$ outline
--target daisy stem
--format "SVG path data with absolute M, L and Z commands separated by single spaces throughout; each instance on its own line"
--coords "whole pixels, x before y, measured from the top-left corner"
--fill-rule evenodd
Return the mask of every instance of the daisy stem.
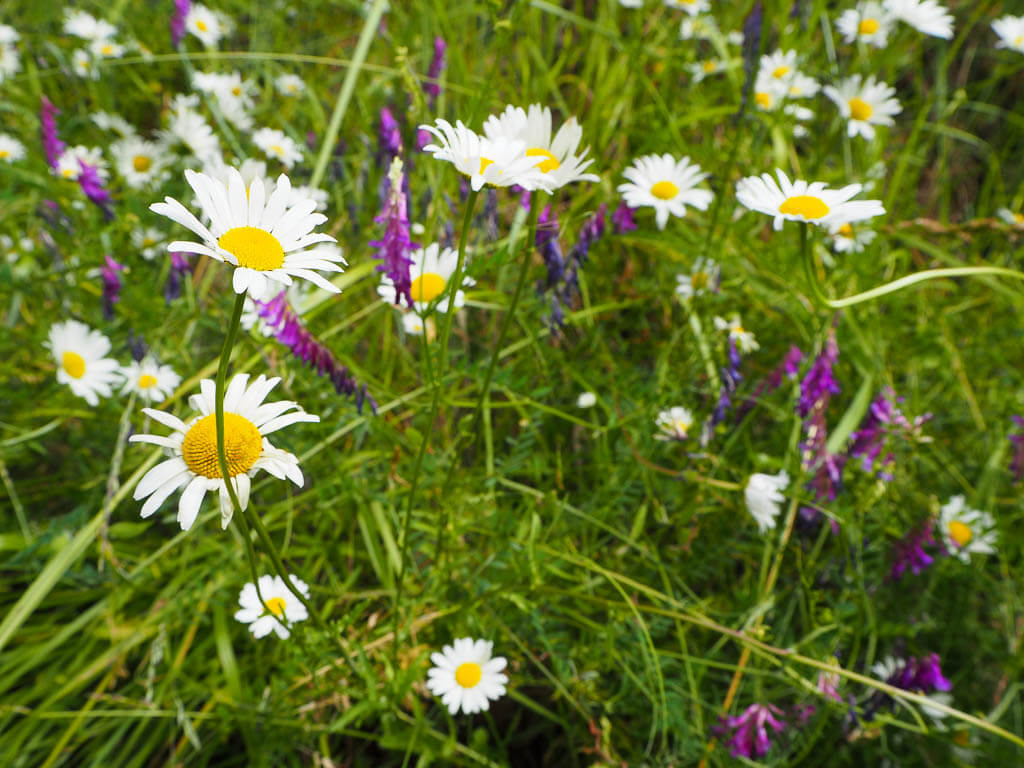
M 808 224 L 800 221 L 800 249 L 806 280 L 811 291 L 813 302 L 817 307 L 830 306 L 831 302 L 823 294 L 817 280 L 813 259 L 813 251 L 810 245 L 808 234 Z

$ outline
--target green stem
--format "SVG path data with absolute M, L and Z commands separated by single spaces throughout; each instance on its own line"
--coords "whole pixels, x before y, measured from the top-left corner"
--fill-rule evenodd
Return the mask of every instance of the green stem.
M 801 256 L 807 284 L 811 291 L 813 302 L 819 306 L 830 306 L 830 301 L 822 292 L 817 280 L 813 259 L 813 251 L 810 246 L 808 234 L 808 224 L 800 221 L 800 244 Z
M 1024 272 L 1000 267 L 974 266 L 966 267 L 940 268 L 918 272 L 895 280 L 873 289 L 836 300 L 824 300 L 828 307 L 837 309 L 851 306 L 896 292 L 922 282 L 949 277 L 968 277 L 984 275 L 995 275 L 1024 280 Z

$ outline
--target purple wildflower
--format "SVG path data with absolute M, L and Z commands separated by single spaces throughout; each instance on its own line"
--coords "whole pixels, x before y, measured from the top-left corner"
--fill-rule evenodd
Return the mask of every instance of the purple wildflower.
M 141 334 L 137 335 L 133 331 L 129 331 L 127 345 L 133 360 L 140 363 L 146 356 L 148 352 L 148 345 L 145 343 L 144 338 Z
M 895 455 L 890 451 L 876 464 L 888 437 L 895 432 L 902 432 L 906 437 L 920 441 L 926 441 L 920 435 L 920 426 L 931 417 L 930 413 L 916 418 L 912 424 L 895 404 L 900 401 L 889 387 L 887 388 L 871 402 L 868 412 L 859 429 L 853 432 L 851 436 L 852 443 L 849 450 L 851 458 L 860 458 L 863 471 L 873 474 L 877 473 L 880 478 L 888 482 L 894 478 L 890 470 L 895 463 Z
M 815 359 L 800 385 L 800 396 L 797 408 L 804 421 L 805 440 L 801 443 L 802 466 L 813 474 L 807 488 L 812 491 L 815 501 L 834 501 L 841 483 L 842 471 L 847 459 L 846 454 L 830 454 L 827 449 L 827 435 L 826 412 L 832 395 L 840 393 L 840 387 L 833 374 L 833 369 L 838 357 L 838 348 L 833 327 L 829 332 L 824 347 Z M 801 517 L 808 522 L 816 521 L 821 514 L 812 508 L 806 507 L 800 509 Z M 838 525 L 832 521 L 833 531 L 838 531 Z
M 712 414 L 703 425 L 700 442 L 702 448 L 707 446 L 714 434 L 714 428 L 724 420 L 726 414 L 732 403 L 732 398 L 743 378 L 740 370 L 741 356 L 735 340 L 730 337 L 728 344 L 728 356 L 727 363 L 721 370 L 721 384 L 718 401 Z
M 768 376 L 760 381 L 749 397 L 746 398 L 737 410 L 736 419 L 740 420 L 758 403 L 761 398 L 770 394 L 780 387 L 784 378 L 795 380 L 799 371 L 799 365 L 803 358 L 803 352 L 795 345 L 791 345 L 782 361 L 770 372 Z
M 434 142 L 434 139 L 431 133 L 423 129 L 418 129 L 416 136 L 417 148 L 422 151 L 424 147 Z
M 110 207 L 111 199 L 109 192 L 105 189 L 97 168 L 79 159 L 79 163 L 81 170 L 78 180 L 82 190 L 88 199 L 100 208 L 108 220 L 113 219 L 113 213 Z
M 547 270 L 546 280 L 538 283 L 537 289 L 540 293 L 553 288 L 564 278 L 566 267 L 566 262 L 558 239 L 559 227 L 557 216 L 552 214 L 550 204 L 540 212 L 537 221 L 535 239 L 535 246 L 543 259 Z
M 924 549 L 925 545 L 935 545 L 932 520 L 928 520 L 924 525 L 913 530 L 896 545 L 894 561 L 889 574 L 890 580 L 899 580 L 908 569 L 916 576 L 933 563 L 933 558 Z
M 715 728 L 723 735 L 731 730 L 732 734 L 728 741 L 731 755 L 735 757 L 743 756 L 749 759 L 759 758 L 765 755 L 771 747 L 766 723 L 777 733 L 781 733 L 786 726 L 780 709 L 772 705 L 753 704 L 740 715 L 725 718 L 722 725 Z
M 413 306 L 410 269 L 412 262 L 408 255 L 410 251 L 419 246 L 411 241 L 406 207 L 407 203 L 402 187 L 403 176 L 401 159 L 397 157 L 393 161 L 388 175 L 390 186 L 388 196 L 381 213 L 374 221 L 378 223 L 385 222 L 385 233 L 382 240 L 372 241 L 369 245 L 379 249 L 376 258 L 383 262 L 376 267 L 377 271 L 384 272 L 394 284 L 396 292 L 396 306 L 402 296 L 409 308 Z
M 178 252 L 170 252 L 171 268 L 165 284 L 163 293 L 165 301 L 168 305 L 173 301 L 180 297 L 182 281 L 183 277 L 191 272 L 192 266 L 186 254 Z
M 427 75 L 428 79 L 423 85 L 423 90 L 428 96 L 428 104 L 432 109 L 436 100 L 440 93 L 440 85 L 437 81 L 445 65 L 444 59 L 447 46 L 443 38 L 437 36 L 434 41 L 434 48 L 433 57 Z
M 952 683 L 942 674 L 939 655 L 934 652 L 922 658 L 909 657 L 901 662 L 891 659 L 875 665 L 873 671 L 876 676 L 886 672 L 885 682 L 895 687 L 912 692 L 928 695 L 938 692 L 949 692 L 952 688 Z M 881 707 L 894 704 L 894 699 L 884 692 L 876 691 L 865 704 L 863 710 L 866 718 L 870 720 Z
M 825 697 L 832 699 L 837 702 L 843 703 L 843 699 L 838 692 L 838 687 L 840 680 L 840 675 L 835 672 L 827 672 L 821 671 L 818 676 L 816 687 Z
M 389 108 L 385 107 L 380 110 L 380 123 L 379 146 L 377 154 L 378 163 L 383 167 L 389 168 L 394 158 L 402 153 L 402 141 L 400 127 Z
M 120 274 L 125 268 L 123 264 L 117 263 L 110 255 L 105 255 L 105 264 L 100 270 L 103 287 L 102 296 L 103 315 L 106 320 L 112 320 L 114 313 L 114 304 L 118 303 L 122 286 Z
M 1024 473 L 1024 432 L 1020 432 L 1015 434 L 1010 434 L 1008 437 L 1013 447 L 1013 456 L 1010 467 L 1015 483 L 1019 484 Z M 1024 418 L 1018 415 L 1013 415 L 1011 418 L 1017 427 L 1024 428 Z
M 170 27 L 173 47 L 177 48 L 183 39 L 185 32 L 185 25 L 187 16 L 191 8 L 191 4 L 190 0 L 174 0 L 175 11 L 171 18 Z
M 42 143 L 49 166 L 53 169 L 57 169 L 58 161 L 67 146 L 60 140 L 55 118 L 61 112 L 44 94 L 41 98 L 40 118 Z
M 814 361 L 801 383 L 798 410 L 801 417 L 807 417 L 818 404 L 827 404 L 832 394 L 839 394 L 841 389 L 833 374 L 833 369 L 838 357 L 838 348 L 835 337 L 834 329 L 830 329 L 828 337 L 822 350 Z
M 346 367 L 338 361 L 326 346 L 316 339 L 302 323 L 288 302 L 285 290 L 267 302 L 254 301 L 257 313 L 277 340 L 289 349 L 296 358 L 316 371 L 317 375 L 328 377 L 338 393 L 353 397 L 360 413 L 364 403 L 368 399 L 372 411 L 376 413 L 377 403 L 368 393 L 365 385 L 359 386 Z
M 571 304 L 575 295 L 579 295 L 579 271 L 586 265 L 591 247 L 604 235 L 605 227 L 606 205 L 602 204 L 595 213 L 582 226 L 576 243 L 565 258 L 557 238 L 558 232 L 557 218 L 550 213 L 550 206 L 545 207 L 539 216 L 535 243 L 547 266 L 546 282 L 538 284 L 538 291 L 551 291 L 551 314 L 543 319 L 551 329 L 557 331 L 564 323 L 565 308 Z
M 618 205 L 613 214 L 612 218 L 615 234 L 623 234 L 637 229 L 633 212 L 633 210 L 623 202 Z

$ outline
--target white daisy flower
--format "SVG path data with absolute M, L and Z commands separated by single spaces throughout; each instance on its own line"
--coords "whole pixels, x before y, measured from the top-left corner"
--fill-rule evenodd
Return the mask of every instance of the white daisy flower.
M 291 73 L 287 73 L 281 75 L 275 79 L 275 87 L 282 96 L 291 97 L 297 96 L 305 92 L 306 88 L 306 84 L 300 76 Z
M 26 153 L 25 147 L 21 142 L 11 135 L 0 133 L 0 161 L 11 163 L 24 158 Z
M 966 507 L 964 495 L 955 495 L 940 509 L 939 528 L 947 551 L 966 563 L 970 561 L 970 554 L 994 554 L 996 539 L 995 522 L 991 514 Z
M 334 241 L 332 236 L 311 231 L 327 220 L 323 214 L 313 213 L 317 202 L 307 199 L 289 207 L 286 202 L 291 192 L 290 180 L 283 173 L 278 177 L 273 194 L 266 200 L 262 181 L 258 177 L 247 188 L 238 170 L 230 169 L 228 183 L 224 184 L 207 175 L 190 170 L 185 170 L 185 176 L 210 224 L 209 229 L 175 199 L 166 197 L 164 202 L 151 204 L 150 209 L 183 225 L 202 238 L 202 243 L 175 241 L 168 245 L 168 251 L 202 254 L 236 266 L 233 272 L 233 288 L 237 294 L 248 292 L 253 299 L 261 300 L 292 283 L 292 277 L 303 278 L 332 293 L 340 293 L 339 289 L 313 270 L 342 272 L 336 253 L 307 246 Z
M 766 76 L 770 81 L 774 82 L 774 90 L 781 95 L 786 93 L 794 75 L 798 73 L 797 64 L 797 52 L 793 50 L 783 51 L 779 50 L 769 54 L 762 55 L 759 62 L 758 74 Z
M 403 331 L 408 335 L 420 336 L 426 332 L 428 342 L 432 342 L 436 337 L 436 325 L 432 317 L 424 317 L 415 311 L 410 310 L 400 312 Z
M 1009 209 L 1004 207 L 997 210 L 997 216 L 1006 223 L 1015 227 L 1024 227 L 1024 212 L 1014 212 Z
M 693 268 L 690 274 L 680 274 L 676 276 L 677 284 L 675 291 L 680 300 L 685 302 L 695 296 L 703 295 L 707 290 L 716 291 L 720 278 L 720 267 L 718 263 L 710 258 L 698 257 L 694 263 Z
M 164 146 L 137 136 L 133 136 L 116 141 L 110 147 L 116 170 L 122 176 L 129 187 L 136 189 L 166 181 L 169 175 L 166 169 L 173 161 L 173 157 L 167 152 Z
M 146 261 L 153 261 L 160 254 L 166 250 L 162 247 L 166 241 L 166 236 L 162 231 L 154 227 L 137 227 L 132 231 L 130 236 L 132 245 Z
M 58 159 L 56 168 L 54 172 L 58 177 L 71 181 L 77 181 L 82 171 L 81 163 L 85 163 L 96 168 L 98 176 L 103 180 L 107 180 L 108 174 L 107 167 L 99 148 L 79 145 L 72 147 L 67 147 Z
M 249 625 L 249 630 L 257 640 L 273 631 L 282 639 L 287 639 L 290 635 L 289 627 L 293 624 L 308 619 L 308 613 L 305 606 L 292 592 L 280 576 L 263 575 L 258 578 L 259 592 L 257 592 L 256 585 L 250 582 L 245 584 L 239 595 L 240 608 L 234 615 L 235 620 Z M 293 574 L 289 574 L 289 578 L 293 585 L 307 600 L 310 593 L 308 585 Z M 261 594 L 264 602 L 259 601 Z
M 439 696 L 451 715 L 461 712 L 469 714 L 487 710 L 491 700 L 496 700 L 505 694 L 508 677 L 502 672 L 508 663 L 504 657 L 492 656 L 493 642 L 474 639 L 468 637 L 456 639 L 452 646 L 445 645 L 441 653 L 435 652 L 430 655 L 434 665 L 428 672 L 427 688 L 435 695 Z
M 576 181 L 600 181 L 596 174 L 582 172 L 594 161 L 586 158 L 588 149 L 577 155 L 583 131 L 574 117 L 569 117 L 552 138 L 552 117 L 550 108 L 533 103 L 527 110 L 509 105 L 501 115 L 488 117 L 483 126 L 485 135 L 491 142 L 518 141 L 526 145 L 525 154 L 536 159 L 536 166 L 544 175 L 549 184 L 544 191 L 550 191 Z
M 215 47 L 227 32 L 226 20 L 202 4 L 192 3 L 185 19 L 185 26 L 187 31 L 199 39 L 202 44 L 207 47 Z
M 72 70 L 80 77 L 92 79 L 99 79 L 100 74 L 93 57 L 84 49 L 76 49 L 72 55 Z
M 663 0 L 666 7 L 685 11 L 689 16 L 693 17 L 710 10 L 710 4 L 709 0 Z
M 689 431 L 693 424 L 693 415 L 686 407 L 676 406 L 666 410 L 660 411 L 654 423 L 659 431 L 654 436 L 655 440 L 668 441 L 683 441 L 687 439 Z
M 908 24 L 924 34 L 950 40 L 953 35 L 953 17 L 949 14 L 947 9 L 934 0 L 884 0 L 883 4 L 885 9 L 896 19 Z
M 729 69 L 739 66 L 740 60 L 731 60 L 707 59 L 702 61 L 687 63 L 686 68 L 690 73 L 692 82 L 696 84 L 701 82 L 708 77 L 724 73 Z
M 253 122 L 249 113 L 254 104 L 255 85 L 252 80 L 242 79 L 240 72 L 235 71 L 231 73 L 210 73 L 196 72 L 193 78 L 195 88 L 216 98 L 218 107 L 225 118 L 240 130 L 247 131 L 252 130 Z
M 410 271 L 411 282 L 410 293 L 413 299 L 415 312 L 422 314 L 427 311 L 431 303 L 440 297 L 444 296 L 436 305 L 436 310 L 447 313 L 449 305 L 448 283 L 455 271 L 458 259 L 457 252 L 451 248 L 446 248 L 442 251 L 439 244 L 433 243 L 424 248 L 415 250 L 408 255 L 411 260 Z M 386 274 L 382 274 L 377 291 L 382 300 L 393 305 L 397 305 L 397 297 L 394 283 Z M 462 284 L 456 291 L 454 308 L 459 309 L 465 305 L 465 295 L 462 288 L 474 286 L 476 282 L 464 274 Z
M 89 52 L 95 58 L 120 58 L 124 55 L 125 47 L 109 39 L 101 39 L 92 41 L 89 46 Z
M 680 38 L 686 40 L 708 40 L 721 35 L 714 17 L 710 16 L 705 16 L 693 17 L 687 16 L 683 18 L 680 27 Z
M 125 382 L 121 393 L 135 392 L 139 397 L 147 402 L 159 402 L 165 400 L 178 386 L 181 382 L 181 378 L 169 365 L 161 365 L 150 357 L 146 357 L 142 362 L 132 361 L 128 366 L 121 369 Z
M 840 14 L 836 21 L 836 26 L 846 43 L 850 44 L 859 41 L 881 48 L 886 46 L 889 32 L 892 30 L 893 20 L 889 12 L 884 9 L 881 3 L 874 0 L 870 0 L 858 5 L 857 9 L 847 9 Z
M 774 230 L 781 230 L 784 220 L 807 222 L 826 227 L 870 218 L 886 213 L 880 200 L 850 200 L 863 189 L 861 184 L 851 184 L 836 190 L 828 189 L 824 182 L 791 181 L 782 170 L 777 169 L 778 183 L 767 173 L 742 179 L 736 184 L 736 199 L 747 208 L 774 216 Z
M 660 156 L 653 154 L 639 157 L 622 174 L 629 181 L 616 187 L 630 208 L 645 206 L 654 208 L 658 228 L 663 230 L 670 216 L 685 217 L 686 206 L 690 205 L 699 210 L 706 210 L 714 196 L 709 190 L 696 188 L 697 184 L 710 174 L 701 172 L 699 165 L 691 164 L 688 156 L 678 160 L 668 153 Z
M 745 329 L 740 318 L 737 314 L 733 314 L 731 320 L 727 321 L 723 318 L 719 316 L 715 316 L 713 320 L 714 327 L 720 331 L 727 331 L 730 340 L 734 341 L 739 351 L 745 354 L 759 349 L 759 345 L 753 333 Z
M 204 166 L 211 164 L 223 164 L 219 141 L 211 127 L 200 113 L 196 111 L 200 97 L 194 94 L 178 94 L 171 103 L 166 136 L 168 143 L 180 142 L 185 145 L 195 158 Z
M 788 486 L 790 478 L 784 470 L 775 475 L 756 473 L 750 477 L 744 489 L 744 496 L 748 510 L 758 525 L 759 530 L 762 534 L 776 527 L 776 519 L 780 512 L 780 505 L 786 500 L 781 491 Z
M 1007 15 L 994 20 L 991 24 L 992 28 L 999 38 L 996 47 L 1001 47 L 1016 51 L 1024 54 L 1024 16 L 1015 16 Z
M 836 104 L 843 118 L 847 120 L 847 130 L 850 137 L 859 135 L 868 140 L 873 140 L 875 135 L 874 125 L 891 126 L 894 122 L 892 116 L 902 111 L 899 102 L 894 98 L 895 90 L 883 82 L 876 82 L 874 76 L 869 76 L 866 81 L 862 81 L 861 75 L 857 74 L 841 81 L 838 88 L 826 85 L 823 90 L 826 96 Z
M 193 526 L 207 491 L 218 491 L 222 527 L 226 528 L 232 517 L 233 509 L 219 466 L 216 435 L 215 406 L 215 382 L 206 378 L 200 382 L 201 394 L 190 396 L 189 405 L 201 413 L 187 424 L 169 413 L 149 408 L 143 409 L 143 413 L 175 431 L 169 436 L 137 434 L 130 437 L 130 442 L 145 442 L 163 447 L 171 457 L 147 471 L 136 487 L 133 498 L 138 501 L 149 496 L 140 513 L 143 518 L 151 516 L 166 498 L 184 486 L 178 505 L 177 519 L 183 531 Z M 249 374 L 237 374 L 228 385 L 224 400 L 224 430 L 225 452 L 231 479 L 242 509 L 247 508 L 252 478 L 261 468 L 280 479 L 288 479 L 301 488 L 304 481 L 296 456 L 269 444 L 266 435 L 297 422 L 319 422 L 319 417 L 305 412 L 293 401 L 280 401 L 264 404 L 264 399 L 281 380 L 260 375 L 248 386 Z
M 298 144 L 280 130 L 268 128 L 261 128 L 253 134 L 252 139 L 255 145 L 269 157 L 277 159 L 287 168 L 291 168 L 296 162 L 301 161 L 303 157 L 301 149 Z
M 597 404 L 597 395 L 593 392 L 587 391 L 579 394 L 576 401 L 576 407 L 583 409 L 588 409 Z
M 438 118 L 435 126 L 422 124 L 419 128 L 432 134 L 439 143 L 424 146 L 423 151 L 432 153 L 434 158 L 452 163 L 459 172 L 470 177 L 471 188 L 477 192 L 486 184 L 498 187 L 518 185 L 528 190 L 552 188 L 553 180 L 538 167 L 536 157 L 526 155 L 527 147 L 523 141 L 490 140 L 475 133 L 458 120 L 454 127 L 445 120 Z
M 838 226 L 833 225 L 830 229 L 830 235 L 833 249 L 839 253 L 860 253 L 876 238 L 876 232 L 867 228 L 859 228 L 855 231 L 849 223 L 844 223 Z
M 97 19 L 85 11 L 65 9 L 65 20 L 63 28 L 66 33 L 92 42 L 97 41 L 105 41 L 117 34 L 117 29 L 107 21 Z
M 820 83 L 810 76 L 797 72 L 790 78 L 789 85 L 786 96 L 790 98 L 808 98 L 817 94 L 821 89 Z
M 22 69 L 17 47 L 12 44 L 5 44 L 0 41 L 0 83 L 6 78 L 16 74 Z
M 57 367 L 57 381 L 70 387 L 74 394 L 85 399 L 90 406 L 96 406 L 99 401 L 98 396 L 110 397 L 112 393 L 111 387 L 121 381 L 117 360 L 105 357 L 111 349 L 109 338 L 77 321 L 71 320 L 51 326 L 46 346 L 52 351 Z

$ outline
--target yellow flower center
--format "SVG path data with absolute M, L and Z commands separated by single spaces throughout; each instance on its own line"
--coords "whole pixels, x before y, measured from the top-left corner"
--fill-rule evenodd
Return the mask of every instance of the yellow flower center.
M 968 525 L 958 520 L 954 520 L 949 523 L 948 527 L 950 536 L 960 547 L 964 547 L 970 542 L 973 537 L 973 533 Z
M 778 79 L 783 77 L 791 71 L 791 67 L 786 65 L 782 65 L 774 69 L 772 73 L 773 77 Z
M 1024 35 L 1020 35 L 1015 38 L 1014 43 L 1016 45 L 1021 45 L 1024 41 Z
M 230 477 L 234 477 L 249 470 L 262 453 L 262 438 L 257 428 L 247 419 L 235 413 L 224 413 L 224 432 L 225 454 Z M 182 445 L 182 457 L 189 469 L 197 475 L 213 479 L 222 478 L 218 460 L 216 437 L 216 414 L 210 414 L 196 421 L 185 435 Z
M 434 273 L 424 273 L 413 280 L 410 289 L 410 293 L 414 301 L 419 302 L 428 303 L 442 294 L 445 288 L 446 281 L 441 275 Z
M 461 687 L 469 689 L 478 685 L 482 677 L 482 670 L 480 665 L 474 662 L 465 662 L 457 667 L 455 674 L 455 680 Z
M 757 105 L 765 109 L 771 108 L 773 101 L 771 95 L 766 92 L 757 92 L 755 95 L 755 101 Z
M 838 232 L 841 235 L 845 237 L 852 237 L 853 233 L 852 228 L 849 223 L 844 223 L 839 227 Z
M 549 151 L 538 147 L 526 149 L 526 155 L 532 157 L 538 157 L 543 158 L 536 166 L 544 173 L 560 168 L 560 163 L 556 157 Z
M 281 617 L 284 613 L 286 603 L 284 599 L 279 597 L 274 597 L 267 600 L 265 603 L 266 608 L 276 617 Z
M 730 336 L 740 336 L 746 333 L 744 328 L 742 325 L 738 325 L 730 329 Z
M 710 73 L 715 71 L 716 67 L 716 62 L 708 60 L 710 61 L 706 61 L 702 64 L 702 68 L 705 73 Z
M 780 213 L 804 217 L 804 219 L 818 219 L 826 216 L 829 212 L 829 207 L 818 197 L 803 195 L 788 197 L 779 207 Z
M 485 172 L 486 168 L 495 162 L 485 157 L 480 157 L 480 163 L 479 174 L 483 174 Z
M 1013 214 L 1015 223 L 1020 224 L 1024 223 L 1024 214 L 1020 213 Z
M 136 155 L 133 159 L 132 163 L 134 170 L 140 173 L 144 173 L 151 167 L 152 163 L 151 159 L 147 156 L 143 155 Z
M 196 27 L 199 31 L 204 32 L 208 30 L 207 24 L 202 20 L 196 20 Z
M 142 247 L 150 247 L 156 244 L 156 240 L 148 236 L 145 236 L 142 241 Z
M 240 96 L 242 92 L 241 87 L 237 85 L 233 87 L 231 91 L 234 96 Z
M 676 419 L 673 424 L 675 431 L 685 436 L 690 426 L 690 423 L 684 420 L 680 419 Z
M 74 176 L 75 172 L 74 170 L 69 168 L 62 169 L 62 175 L 66 178 L 70 179 Z
M 865 18 L 860 21 L 858 28 L 859 35 L 870 35 L 876 33 L 880 26 L 878 20 L 871 18 Z
M 870 118 L 873 112 L 872 106 L 859 98 L 854 98 L 849 100 L 848 105 L 853 119 L 862 121 Z
M 105 56 L 109 56 L 113 54 L 113 46 L 106 44 L 100 48 L 100 53 Z
M 243 226 L 230 229 L 218 238 L 218 245 L 236 257 L 239 266 L 261 271 L 279 269 L 284 263 L 284 252 L 281 243 L 271 234 L 265 230 L 255 227 Z
M 65 372 L 73 378 L 80 379 L 85 373 L 86 365 L 84 359 L 76 353 L 71 351 L 65 351 L 62 357 L 62 366 Z
M 157 384 L 157 378 L 149 374 L 142 374 L 138 380 L 138 387 L 141 389 L 147 389 L 153 387 Z
M 709 283 L 709 277 L 707 273 L 703 271 L 697 271 L 691 277 L 691 287 L 695 292 L 703 289 Z
M 658 181 L 651 188 L 651 194 L 657 198 L 664 200 L 668 200 L 672 199 L 678 194 L 679 190 L 677 185 L 670 181 Z
M 0 159 L 6 159 L 10 156 L 10 152 L 8 150 L 4 149 L 0 149 Z

